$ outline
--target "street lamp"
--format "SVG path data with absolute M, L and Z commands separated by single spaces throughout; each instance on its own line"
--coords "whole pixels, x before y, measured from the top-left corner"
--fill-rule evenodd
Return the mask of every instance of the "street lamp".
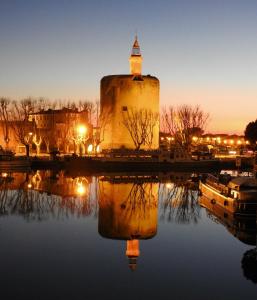
M 83 196 L 84 195 L 86 191 L 85 187 L 82 183 L 78 183 L 76 191 L 79 196 Z
M 79 125 L 77 128 L 77 140 L 79 144 L 79 148 L 80 156 L 82 156 L 82 145 L 85 140 L 85 139 L 87 132 L 87 127 L 84 125 Z
M 87 127 L 83 125 L 79 125 L 77 128 L 78 135 L 81 137 L 84 137 L 85 136 L 87 131 Z
M 86 179 L 82 177 L 78 178 L 76 178 L 75 181 L 75 193 L 79 196 L 84 196 L 88 191 L 88 183 Z

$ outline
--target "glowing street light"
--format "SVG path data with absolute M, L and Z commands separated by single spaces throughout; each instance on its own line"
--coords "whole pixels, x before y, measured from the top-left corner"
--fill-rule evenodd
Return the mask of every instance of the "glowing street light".
M 166 183 L 166 188 L 168 189 L 170 189 L 174 186 L 170 183 Z
M 83 144 L 86 140 L 87 128 L 85 125 L 80 125 L 76 128 L 77 134 L 77 135 L 76 139 L 79 146 L 80 157 L 81 155 L 82 157 L 83 150 L 83 146 L 84 148 Z
M 83 125 L 79 125 L 77 128 L 77 130 L 78 134 L 82 137 L 85 136 L 85 135 L 87 131 L 87 127 Z
M 85 195 L 87 191 L 85 183 L 86 185 L 86 182 L 82 179 L 78 179 L 78 182 L 77 180 L 75 190 L 77 195 L 80 196 L 81 196 Z
M 83 196 L 84 195 L 86 191 L 85 187 L 81 182 L 79 185 L 78 183 L 77 189 L 78 190 L 76 190 L 78 195 L 81 196 Z

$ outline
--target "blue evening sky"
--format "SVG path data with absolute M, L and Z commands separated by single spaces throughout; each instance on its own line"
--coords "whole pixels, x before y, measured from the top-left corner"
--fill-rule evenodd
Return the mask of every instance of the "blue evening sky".
M 186 0 L 154 0 L 118 0 L 61 0 L 0 0 L 0 96 L 19 98 L 30 96 L 42 96 L 52 99 L 99 99 L 99 81 L 103 75 L 129 73 L 128 59 L 136 30 L 143 55 L 143 73 L 157 76 L 161 83 L 161 105 L 177 105 L 185 103 L 200 104 L 203 109 L 211 114 L 210 131 L 242 132 L 247 122 L 257 118 L 257 0 L 214 0 Z

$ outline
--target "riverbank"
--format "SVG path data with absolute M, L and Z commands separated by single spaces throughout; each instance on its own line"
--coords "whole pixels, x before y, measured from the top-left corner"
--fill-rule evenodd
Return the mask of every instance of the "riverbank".
M 59 170 L 76 171 L 81 171 L 89 173 L 110 172 L 134 172 L 138 171 L 143 172 L 167 172 L 171 171 L 192 172 L 209 172 L 224 169 L 236 169 L 236 159 L 222 159 L 202 160 L 198 161 L 194 160 L 186 160 L 170 162 L 160 162 L 156 160 L 149 159 L 135 160 L 107 160 L 103 158 L 95 157 L 79 157 L 70 156 L 66 157 L 59 157 L 55 159 L 50 159 L 47 157 L 32 157 L 28 159 L 19 157 L 9 161 L 0 161 L 0 171 L 25 171 L 30 169 L 35 170 L 55 169 Z M 241 168 L 249 170 L 251 169 L 251 165 L 247 162 L 242 161 Z
M 111 160 L 96 159 L 92 157 L 70 157 L 63 160 L 52 161 L 34 160 L 32 162 L 32 168 L 35 169 L 60 168 L 58 169 L 88 171 L 89 173 L 98 172 L 105 171 L 103 172 L 124 171 L 131 172 L 135 171 L 160 172 L 166 172 L 174 170 L 177 171 L 200 171 L 226 169 L 233 169 L 236 167 L 235 160 L 224 161 L 218 160 L 211 160 L 193 161 L 193 160 L 174 162 L 161 162 L 149 160 L 135 161 L 129 161 Z

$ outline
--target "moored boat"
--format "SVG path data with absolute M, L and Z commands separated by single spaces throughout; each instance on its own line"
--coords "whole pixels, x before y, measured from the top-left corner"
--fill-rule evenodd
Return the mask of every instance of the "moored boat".
M 257 180 L 252 177 L 240 177 L 232 178 L 226 174 L 218 177 L 212 175 L 208 175 L 205 181 L 200 181 L 199 187 L 202 194 L 212 203 L 222 207 L 228 211 L 235 214 L 244 215 L 256 215 L 257 205 Z

